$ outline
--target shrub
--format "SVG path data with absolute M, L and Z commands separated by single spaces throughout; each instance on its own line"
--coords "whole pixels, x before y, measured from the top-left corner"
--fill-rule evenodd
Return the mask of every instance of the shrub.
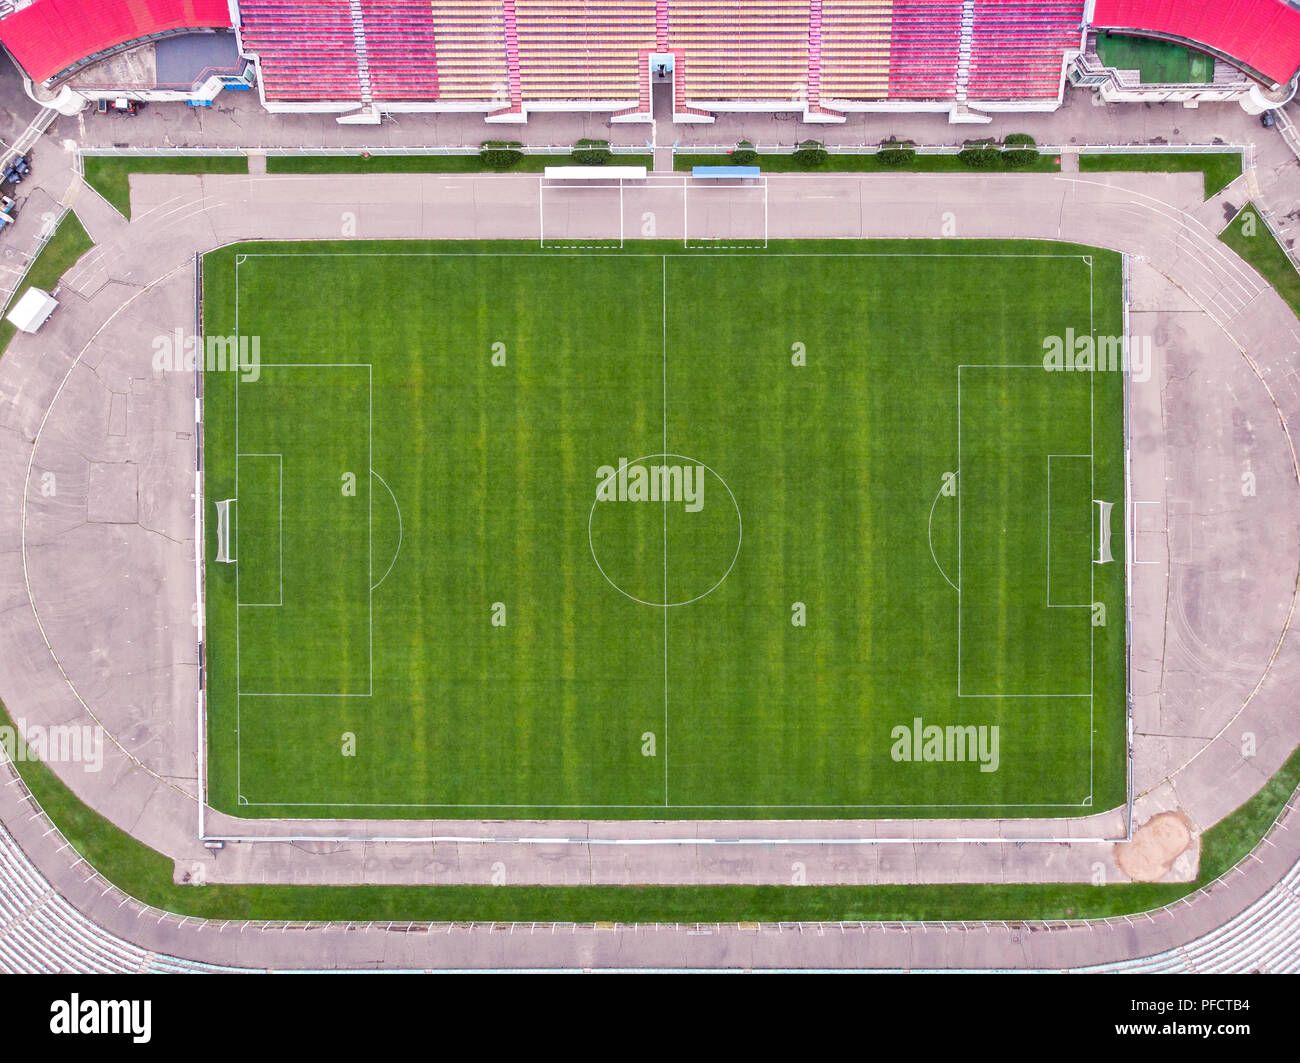
M 587 166 L 606 165 L 612 158 L 612 153 L 609 148 L 608 141 L 583 138 L 576 143 L 572 157 L 577 164 Z
M 966 142 L 962 151 L 958 153 L 958 158 L 964 165 L 974 168 L 988 168 L 997 165 L 1000 158 L 1000 153 L 996 145 L 990 141 Z
M 902 167 L 913 163 L 917 154 L 914 144 L 910 141 L 889 140 L 881 143 L 880 147 L 876 154 L 876 158 L 883 166 Z
M 730 160 L 732 164 L 748 166 L 755 164 L 759 158 L 752 143 L 747 141 L 741 141 L 731 153 Z
M 1039 156 L 1034 138 L 1028 134 L 1019 133 L 1009 135 L 1005 138 L 1002 153 L 1002 160 L 1009 168 L 1021 168 L 1032 164 Z
M 523 157 L 523 153 L 517 149 L 521 146 L 519 142 L 497 141 L 482 142 L 480 153 L 480 159 L 485 168 L 498 171 L 509 169 L 518 163 Z
M 826 165 L 829 159 L 829 154 L 821 143 L 814 141 L 806 141 L 799 144 L 794 153 L 794 159 L 799 167 L 805 169 L 811 169 Z

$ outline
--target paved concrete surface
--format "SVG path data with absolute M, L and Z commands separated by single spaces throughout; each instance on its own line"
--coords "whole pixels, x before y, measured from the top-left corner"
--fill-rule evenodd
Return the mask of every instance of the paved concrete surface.
M 259 105 L 255 93 L 223 93 L 211 109 L 147 104 L 135 118 L 86 112 L 61 122 L 59 135 L 75 137 L 87 147 L 192 146 L 247 148 L 286 147 L 359 147 L 478 146 L 482 141 L 506 136 L 530 145 L 568 147 L 581 137 L 608 139 L 612 144 L 642 147 L 653 137 L 651 123 L 611 123 L 607 114 L 534 113 L 526 124 L 507 128 L 484 122 L 481 114 L 463 113 L 389 115 L 380 126 L 340 126 L 332 115 L 270 114 Z M 743 139 L 763 146 L 792 146 L 810 137 L 831 145 L 876 145 L 893 135 L 927 145 L 957 143 L 965 139 L 1029 131 L 1043 144 L 1057 145 L 1164 142 L 1171 143 L 1253 143 L 1259 135 L 1258 119 L 1246 114 L 1236 103 L 1204 105 L 1194 110 L 1175 104 L 1096 106 L 1094 93 L 1067 87 L 1064 105 L 1054 113 L 995 115 L 988 125 L 951 125 L 943 113 L 867 113 L 851 115 L 844 124 L 808 126 L 794 114 L 721 114 L 710 124 L 674 124 L 659 118 L 653 139 L 683 150 L 695 145 L 734 145 Z

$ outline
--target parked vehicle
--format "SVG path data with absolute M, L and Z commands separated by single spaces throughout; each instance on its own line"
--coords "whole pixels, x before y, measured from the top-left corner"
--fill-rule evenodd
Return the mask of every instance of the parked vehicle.
M 1267 128 L 1271 128 L 1275 126 L 1276 122 L 1276 113 L 1272 110 L 1265 110 L 1260 116 L 1261 125 Z
M 100 98 L 97 103 L 97 114 L 123 114 L 133 117 L 138 111 L 138 102 L 126 98 L 108 99 Z

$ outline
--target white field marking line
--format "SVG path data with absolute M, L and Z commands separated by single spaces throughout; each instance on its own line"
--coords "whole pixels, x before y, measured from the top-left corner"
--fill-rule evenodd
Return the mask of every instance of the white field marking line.
M 1110 189 L 1125 197 L 1128 203 L 1145 208 L 1158 215 L 1181 225 L 1209 258 L 1217 259 L 1221 266 L 1226 266 L 1225 275 L 1235 274 L 1237 283 L 1249 293 L 1258 294 L 1259 287 L 1252 277 L 1242 269 L 1229 250 L 1218 239 L 1218 234 L 1210 231 L 1203 223 L 1187 212 L 1153 196 L 1106 183 L 1075 177 L 1057 177 L 1062 181 Z M 1146 200 L 1148 203 L 1134 203 L 1134 199 Z M 1166 210 L 1162 207 L 1176 212 L 1177 217 Z
M 628 462 L 628 469 L 654 457 L 678 457 L 713 474 L 716 481 L 722 484 L 736 510 L 736 551 L 721 578 L 706 591 L 682 602 L 650 602 L 626 591 L 611 579 L 601 563 L 601 557 L 597 554 L 591 528 L 595 519 L 595 508 L 602 502 L 598 497 L 591 500 L 591 508 L 586 519 L 586 544 L 596 567 L 600 570 L 604 580 L 620 594 L 636 603 L 656 609 L 673 609 L 706 598 L 726 582 L 736 564 L 736 560 L 740 555 L 740 547 L 745 538 L 745 525 L 740 516 L 740 505 L 727 482 L 720 477 L 717 470 L 688 454 L 644 454 Z
M 183 199 L 184 197 L 180 195 L 175 195 L 158 204 L 149 210 L 131 219 L 131 223 L 138 223 L 142 222 L 147 218 L 173 203 Z M 194 200 L 185 200 L 191 204 Z M 100 199 L 104 198 L 101 194 Z M 113 209 L 118 210 L 115 206 Z M 122 212 L 118 211 L 119 215 Z
M 1046 573 L 1046 607 L 1051 608 L 1075 609 L 1080 608 L 1088 609 L 1092 608 L 1092 603 L 1069 604 L 1065 603 L 1052 603 L 1051 595 L 1051 497 L 1052 467 L 1051 463 L 1054 458 L 1075 459 L 1088 459 L 1091 463 L 1095 457 L 1091 454 L 1055 454 L 1049 453 L 1046 458 L 1047 464 L 1047 545 L 1046 554 L 1047 558 Z
M 762 255 L 743 255 L 737 257 L 753 257 L 773 260 L 811 258 L 910 258 L 1043 259 L 1079 260 L 1089 256 L 1080 254 L 997 252 L 972 253 L 968 252 L 792 252 L 777 251 Z M 341 251 L 327 252 L 305 251 L 301 252 L 241 252 L 236 257 L 236 264 L 246 259 L 265 258 L 506 258 L 555 258 L 539 251 L 493 252 L 432 251 L 428 252 L 404 251 L 369 252 L 365 251 Z M 599 248 L 601 253 L 582 257 L 655 258 L 697 258 L 698 255 L 679 252 L 619 251 L 611 243 Z M 863 238 L 845 242 L 872 242 L 872 238 Z M 425 241 L 448 243 L 455 241 Z M 900 242 L 908 242 L 906 238 L 901 238 Z
M 561 804 L 541 802 L 505 804 L 480 802 L 472 803 L 442 804 L 413 802 L 393 803 L 335 801 L 328 802 L 241 801 L 241 805 L 253 807 L 334 808 L 463 808 L 496 809 L 638 809 L 653 810 L 665 807 L 657 804 Z M 795 804 L 673 805 L 673 809 L 703 809 L 723 811 L 734 809 L 754 810 L 761 809 L 867 809 L 1032 808 L 1075 808 L 1090 807 L 1090 800 L 1079 802 L 995 803 L 865 804 L 833 805 Z M 961 844 L 970 841 L 964 838 L 941 838 L 932 840 Z M 1045 839 L 1059 843 L 1076 839 Z M 499 840 L 520 841 L 516 838 Z
M 75 371 L 82 363 L 85 355 L 95 341 L 136 301 L 183 270 L 192 270 L 192 262 L 187 261 L 150 282 L 135 292 L 111 313 L 78 351 L 51 398 L 31 441 L 20 508 L 20 549 L 26 595 L 42 640 L 60 674 L 77 701 L 114 746 L 133 764 L 160 782 L 187 797 L 196 797 L 169 777 L 160 774 L 129 751 L 87 702 L 68 673 L 54 648 L 44 627 L 32 588 L 27 549 L 27 506 L 36 452 L 53 409 Z
M 1094 790 L 1095 734 L 1095 624 L 1089 621 L 1089 768 L 1088 801 L 1090 805 Z M 1090 499 L 1097 497 L 1095 463 L 1095 372 L 1089 374 L 1090 421 Z M 1091 501 L 1089 507 L 1090 544 L 1089 561 L 1097 553 L 1097 523 L 1093 518 Z M 1096 602 L 1095 578 L 1096 566 L 1089 563 L 1090 585 L 1090 605 Z M 1090 309 L 1093 302 L 1093 277 L 1090 259 Z M 1095 346 L 1096 331 L 1094 319 L 1091 331 Z M 1125 702 L 1129 692 L 1125 689 Z M 1127 442 L 1122 440 L 1121 449 Z M 1127 733 L 1124 741 L 1127 748 Z
M 1142 560 L 1137 557 L 1137 536 L 1144 533 L 1139 527 L 1136 507 L 1140 505 L 1150 505 L 1159 506 L 1164 504 L 1161 500 L 1144 500 L 1132 499 L 1131 503 L 1133 507 L 1133 542 L 1132 547 L 1133 553 L 1132 564 L 1137 565 L 1159 565 L 1164 562 L 1157 560 Z
M 667 405 L 668 401 L 667 380 L 667 275 L 666 270 L 667 256 L 662 256 L 661 261 L 661 313 L 663 396 L 663 450 L 667 454 Z M 664 806 L 669 806 L 669 764 L 668 741 L 669 713 L 669 678 L 668 609 L 663 608 L 664 665 Z M 668 586 L 667 491 L 665 493 L 662 506 L 663 514 L 663 603 L 669 602 Z
M 380 581 L 370 589 L 375 591 L 384 582 L 394 566 L 399 555 L 403 541 L 403 525 L 400 507 L 394 493 L 389 485 L 373 468 L 371 474 L 376 477 L 389 493 L 397 512 L 399 537 L 396 550 L 388 567 Z
M 364 694 L 291 693 L 245 692 L 241 690 L 241 672 L 239 607 L 235 608 L 236 669 L 235 673 L 236 739 L 236 790 L 237 804 L 243 807 L 250 805 L 242 793 L 242 698 L 247 697 L 371 697 L 373 693 L 373 587 L 369 592 L 369 662 L 368 691 Z M 367 368 L 369 384 L 369 447 L 368 466 L 373 463 L 373 366 L 369 363 L 262 363 L 261 368 Z M 277 255 L 249 255 L 241 253 L 235 255 L 235 338 L 240 337 L 239 324 L 240 290 L 239 266 L 249 257 L 290 257 Z M 239 438 L 239 414 L 238 409 L 239 377 L 235 374 L 235 476 L 238 483 Z M 239 595 L 239 563 L 235 561 L 236 603 Z M 371 485 L 367 483 L 369 505 L 373 505 L 373 491 Z M 373 566 L 371 561 L 366 582 L 373 583 Z M 373 540 L 372 513 L 368 532 Z M 373 542 L 368 545 L 368 554 L 373 554 Z
M 689 455 L 670 453 L 644 455 L 628 462 L 628 468 L 654 458 L 677 458 L 700 466 L 713 475 L 727 491 L 737 515 L 738 525 L 738 539 L 736 549 L 726 572 L 708 589 L 688 600 L 669 602 L 657 602 L 641 599 L 629 593 L 611 578 L 604 570 L 594 546 L 593 531 L 594 515 L 600 502 L 599 497 L 593 499 L 588 521 L 588 533 L 589 549 L 594 562 L 604 578 L 613 588 L 634 602 L 656 608 L 669 609 L 691 604 L 709 595 L 724 583 L 733 569 L 740 552 L 743 540 L 743 522 L 738 502 L 726 481 L 710 466 Z
M 753 241 L 754 237 L 698 237 L 695 245 L 690 244 L 686 224 L 687 201 L 690 190 L 731 191 L 762 191 L 763 225 L 763 238 L 761 244 L 752 243 L 741 245 L 742 249 L 764 249 L 768 247 L 768 187 L 765 178 L 760 185 L 716 185 L 711 183 L 683 185 L 683 215 L 684 247 L 699 250 L 733 250 L 725 246 L 710 246 L 701 241 L 744 240 Z
M 995 253 L 943 252 L 926 253 L 912 252 L 779 252 L 762 255 L 741 254 L 737 257 L 764 257 L 773 259 L 800 258 L 898 258 L 1085 259 L 1091 256 L 1077 254 L 1000 252 Z M 238 265 L 247 258 L 348 257 L 472 258 L 549 257 L 540 252 L 391 252 L 332 251 L 295 253 L 279 252 L 250 252 L 236 254 L 236 336 L 238 332 L 239 297 Z M 1089 799 L 1082 803 L 1067 804 L 1037 803 L 1006 804 L 878 805 L 754 805 L 703 806 L 675 805 L 676 808 L 959 808 L 1066 808 L 1091 807 Z M 481 803 L 457 805 L 354 804 L 335 802 L 319 802 L 316 807 L 387 807 L 564 808 L 652 808 L 661 806 L 581 805 L 485 805 Z M 239 718 L 239 698 L 244 696 L 259 697 L 293 696 L 304 697 L 366 697 L 370 694 L 307 694 L 237 693 L 237 735 Z M 596 254 L 585 257 L 657 257 L 651 252 L 616 252 L 603 249 Z M 959 580 L 960 584 L 961 525 L 960 512 L 960 386 L 958 392 L 959 430 L 958 436 Z M 1013 698 L 1087 696 L 1078 695 L 962 695 L 958 697 L 994 697 Z M 240 797 L 240 805 L 260 804 L 270 807 L 312 807 L 306 804 L 287 802 L 251 803 Z M 288 367 L 307 366 L 330 367 L 360 365 L 370 363 L 289 363 Z M 660 252 L 660 259 L 699 257 L 696 253 Z M 989 366 L 1000 368 L 1042 367 L 1037 362 L 1026 365 L 1012 364 Z M 960 672 L 960 622 L 958 640 L 958 667 Z M 237 786 L 239 777 L 239 747 L 237 742 Z M 238 627 L 236 633 L 237 673 L 238 669 Z M 236 402 L 236 432 L 239 415 Z M 277 363 L 263 364 L 269 367 L 278 367 Z M 688 184 L 683 182 L 684 196 Z
M 205 835 L 206 839 L 237 843 L 295 843 L 300 842 L 389 844 L 393 843 L 511 845 L 583 845 L 637 847 L 653 847 L 679 845 L 708 845 L 729 847 L 807 845 L 823 847 L 910 844 L 1052 844 L 1059 845 L 1066 841 L 1081 844 L 1105 844 L 1126 841 L 1128 837 L 1017 837 L 1004 835 L 962 838 L 922 837 L 867 838 L 863 837 L 794 838 L 751 836 L 716 838 L 693 835 L 680 837 L 651 838 L 539 837 L 507 838 L 487 836 L 433 835 Z M 311 819 L 297 822 L 317 822 Z
M 943 492 L 942 484 L 935 497 L 930 510 L 927 528 L 927 533 L 931 555 L 935 565 L 941 575 L 953 589 L 959 592 L 959 588 L 947 575 L 938 561 L 934 550 L 932 538 L 932 526 L 934 511 Z
M 279 522 L 278 526 L 279 538 L 278 574 L 279 578 L 279 600 L 275 603 L 247 603 L 236 600 L 236 607 L 270 608 L 283 606 L 283 498 L 284 494 L 283 477 L 283 459 L 280 453 L 243 453 L 237 456 L 244 458 L 277 458 L 279 465 Z M 235 523 L 236 533 L 238 524 L 238 506 L 236 506 Z M 238 567 L 238 555 L 236 551 L 235 563 Z M 236 498 L 238 498 L 238 484 L 236 484 Z M 237 547 L 237 535 L 235 541 Z
M 623 191 L 624 183 L 594 184 L 584 183 L 580 185 L 546 184 L 544 179 L 539 179 L 538 199 L 539 203 L 539 248 L 543 250 L 618 250 L 624 247 Z M 558 237 L 550 243 L 546 243 L 543 203 L 547 189 L 562 191 L 584 192 L 595 189 L 618 190 L 619 235 L 616 244 L 613 238 L 592 237 L 587 239 L 596 240 L 606 239 L 604 243 L 587 244 L 557 243 L 562 237 Z M 437 256 L 438 252 L 422 253 L 430 257 Z M 394 252 L 399 257 L 406 252 Z M 415 257 L 421 253 L 410 253 Z M 480 253 L 488 256 L 493 253 Z M 324 256 L 330 253 L 322 252 Z M 535 255 L 530 252 L 526 255 Z
M 961 370 L 968 368 L 993 368 L 997 369 L 1026 368 L 1043 370 L 1042 363 L 962 363 L 957 366 L 958 416 L 958 529 L 959 545 L 958 606 L 957 698 L 1004 699 L 1058 698 L 1092 698 L 1092 693 L 1000 694 L 975 694 L 963 693 L 960 688 L 961 678 L 962 584 L 962 533 L 961 500 L 962 491 L 961 446 Z
M 236 740 L 236 797 L 238 805 L 246 803 L 243 795 L 242 780 L 242 722 L 240 688 L 240 638 L 239 609 L 236 603 L 235 614 L 235 643 L 236 653 L 234 690 L 236 714 L 235 736 Z M 233 374 L 234 402 L 234 459 L 236 494 L 239 475 L 239 374 Z M 239 313 L 240 309 L 240 285 L 239 268 L 246 256 L 236 253 L 234 263 L 235 331 L 236 350 L 240 339 Z M 237 513 L 236 511 L 235 544 L 235 602 L 238 603 L 240 596 L 237 532 Z M 204 385 L 205 400 L 207 394 L 205 374 Z

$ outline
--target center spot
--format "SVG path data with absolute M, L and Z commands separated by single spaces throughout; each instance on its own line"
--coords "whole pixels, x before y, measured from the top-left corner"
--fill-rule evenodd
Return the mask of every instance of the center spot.
M 713 469 L 689 455 L 655 454 L 637 458 L 613 457 L 592 471 L 595 496 L 589 517 L 589 541 L 595 565 L 614 588 L 632 600 L 655 607 L 680 606 L 701 599 L 722 585 L 734 566 L 743 540 L 740 510 L 729 486 Z

